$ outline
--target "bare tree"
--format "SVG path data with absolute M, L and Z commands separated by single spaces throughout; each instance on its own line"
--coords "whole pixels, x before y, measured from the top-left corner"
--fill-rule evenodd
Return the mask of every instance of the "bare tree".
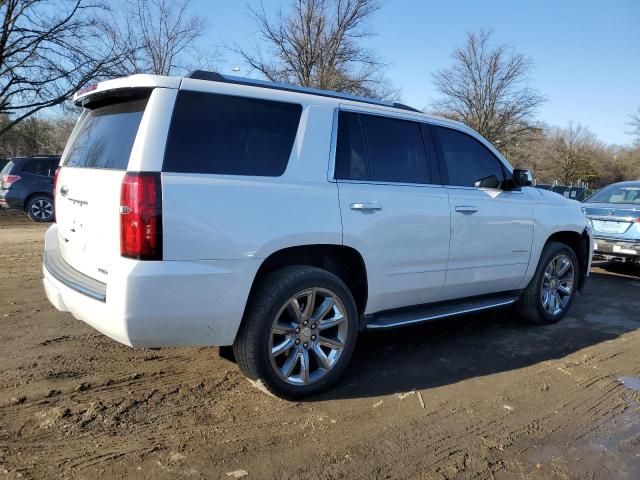
M 0 36 L 0 114 L 5 120 L 0 126 L 0 136 L 22 121 L 44 108 L 59 105 L 69 99 L 78 88 L 118 63 L 126 51 L 119 51 L 109 44 L 103 33 L 105 26 L 101 19 L 106 7 L 83 0 L 0 0 L 0 18 L 2 25 Z
M 44 117 L 37 114 L 26 118 L 9 131 L 0 137 L 0 157 L 7 157 L 37 154 L 61 154 L 68 138 L 75 124 L 76 116 L 68 113 L 58 113 L 57 115 Z M 5 116 L 0 116 L 0 123 L 6 120 Z
M 117 15 L 114 24 L 109 33 L 120 50 L 131 46 L 132 53 L 115 68 L 114 75 L 124 75 L 140 73 L 149 73 L 161 75 L 170 75 L 180 73 L 194 67 L 197 61 L 201 69 L 202 58 L 206 59 L 203 63 L 210 63 L 212 56 L 198 50 L 196 44 L 206 31 L 207 25 L 203 18 L 189 13 L 191 0 L 126 0 L 124 4 L 124 10 Z
M 288 14 L 280 13 L 274 18 L 269 17 L 262 4 L 259 9 L 251 9 L 251 13 L 258 27 L 261 40 L 269 47 L 267 55 L 257 47 L 254 51 L 238 48 L 237 50 L 248 64 L 271 81 L 287 83 L 380 98 L 398 96 L 383 74 L 384 65 L 376 55 L 362 46 L 361 41 L 372 35 L 365 27 L 366 22 L 379 8 L 378 0 L 292 0 Z
M 453 55 L 454 63 L 450 68 L 439 71 L 433 75 L 434 85 L 442 97 L 433 104 L 436 112 L 445 117 L 462 121 L 480 133 L 504 152 L 525 140 L 534 128 L 533 121 L 535 113 L 544 100 L 539 93 L 527 85 L 527 77 L 533 66 L 531 60 L 505 45 L 491 45 L 491 32 L 481 31 L 477 33 L 468 33 L 464 47 L 455 49 Z
M 547 134 L 547 141 L 542 153 L 542 161 L 547 170 L 546 176 L 565 185 L 572 183 L 591 181 L 598 177 L 597 166 L 602 163 L 604 156 L 604 146 L 589 129 L 581 125 L 570 122 L 565 128 L 551 128 Z

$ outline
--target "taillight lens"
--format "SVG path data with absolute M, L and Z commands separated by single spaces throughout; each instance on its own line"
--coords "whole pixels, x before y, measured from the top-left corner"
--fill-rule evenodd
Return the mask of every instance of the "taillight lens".
M 58 177 L 60 170 L 61 167 L 58 167 L 55 171 L 53 178 L 53 193 L 54 213 L 55 211 L 56 195 L 57 189 L 57 185 Z M 55 221 L 55 216 L 54 218 L 54 223 Z
M 4 189 L 8 189 L 13 183 L 15 183 L 21 179 L 22 178 L 18 175 L 4 175 L 2 178 L 2 185 Z
M 160 174 L 156 172 L 130 172 L 125 175 L 121 188 L 120 215 L 121 256 L 143 260 L 162 260 L 162 198 Z

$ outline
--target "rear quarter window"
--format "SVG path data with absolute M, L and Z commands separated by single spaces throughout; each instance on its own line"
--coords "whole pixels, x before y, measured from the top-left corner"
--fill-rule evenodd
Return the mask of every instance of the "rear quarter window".
M 182 90 L 177 98 L 167 142 L 163 167 L 163 171 L 185 173 L 244 175 L 257 176 L 281 176 L 285 171 L 296 136 L 303 106 L 297 104 Z

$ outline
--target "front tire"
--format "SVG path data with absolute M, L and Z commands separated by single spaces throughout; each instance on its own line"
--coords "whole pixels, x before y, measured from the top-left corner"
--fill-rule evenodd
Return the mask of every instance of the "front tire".
M 52 199 L 44 195 L 39 195 L 32 198 L 27 202 L 26 211 L 27 215 L 32 221 L 39 222 L 49 222 L 53 221 L 54 215 L 54 208 Z
M 519 314 L 529 321 L 539 324 L 551 324 L 559 321 L 567 314 L 575 297 L 580 273 L 578 260 L 574 251 L 568 245 L 558 242 L 549 242 L 544 248 L 535 274 L 516 307 Z
M 267 388 L 271 393 L 288 398 L 300 398 L 316 394 L 328 388 L 335 383 L 345 370 L 355 348 L 358 326 L 356 305 L 351 292 L 341 279 L 327 271 L 310 266 L 289 266 L 270 273 L 257 286 L 247 306 L 247 310 L 233 347 L 236 360 L 242 372 L 250 379 Z

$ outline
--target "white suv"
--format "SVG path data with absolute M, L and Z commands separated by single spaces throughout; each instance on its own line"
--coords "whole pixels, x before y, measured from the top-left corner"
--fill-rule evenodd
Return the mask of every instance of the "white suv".
M 462 124 L 429 117 L 409 107 L 334 93 L 197 71 L 185 78 L 140 75 L 104 82 L 77 94 L 76 103 L 85 107 L 64 152 L 55 187 L 56 223 L 45 233 L 44 286 L 51 303 L 123 344 L 145 347 L 231 345 L 242 372 L 278 395 L 293 397 L 316 393 L 332 384 L 346 369 L 360 330 L 382 330 L 472 312 L 514 305 L 523 316 L 538 323 L 552 323 L 564 317 L 590 269 L 592 232 L 578 203 L 530 186 L 526 171 L 514 170 L 486 140 Z

